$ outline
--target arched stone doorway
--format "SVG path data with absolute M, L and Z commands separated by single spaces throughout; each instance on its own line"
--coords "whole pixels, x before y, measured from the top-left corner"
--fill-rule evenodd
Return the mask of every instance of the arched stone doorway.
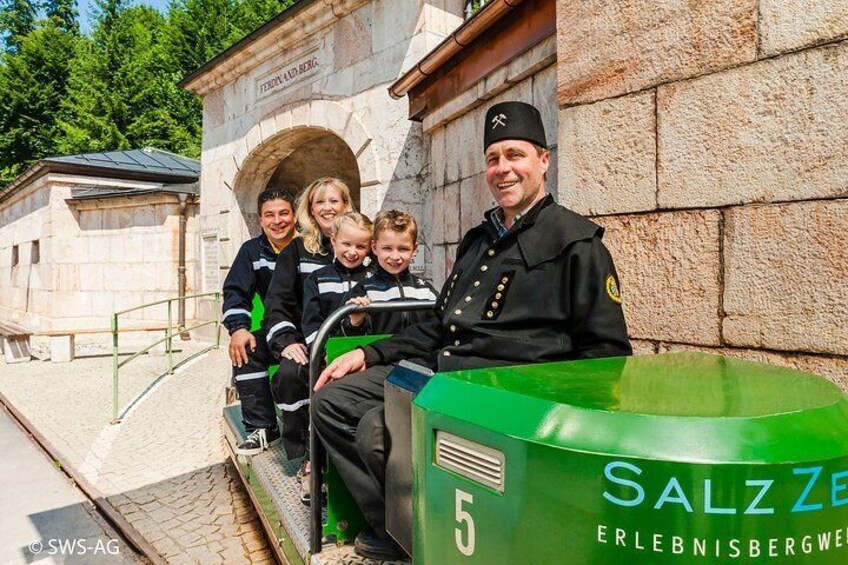
M 270 139 L 249 156 L 236 179 L 235 195 L 251 237 L 260 233 L 257 220 L 256 199 L 261 190 L 271 187 L 287 188 L 296 196 L 315 179 L 327 176 L 338 177 L 347 183 L 350 188 L 355 206 L 359 207 L 360 177 L 355 155 L 343 140 L 328 131 L 309 127 L 287 130 Z
M 340 178 L 350 187 L 354 201 L 358 207 L 360 181 L 358 168 L 355 156 L 343 141 L 333 134 L 320 130 L 306 130 L 294 136 L 300 138 L 296 143 L 298 148 L 281 162 L 268 181 L 267 187 L 278 187 L 285 188 L 297 194 L 316 178 L 328 176 Z M 311 139 L 307 139 L 311 135 L 316 135 Z
M 371 139 L 354 115 L 336 103 L 319 100 L 288 109 L 257 124 L 246 136 L 247 152 L 236 151 L 235 159 L 238 169 L 232 188 L 250 235 L 258 234 L 256 199 L 259 192 L 270 186 L 286 188 L 298 195 L 311 181 L 324 176 L 334 176 L 342 179 L 349 185 L 355 205 L 361 210 L 361 188 L 378 184 L 377 161 Z

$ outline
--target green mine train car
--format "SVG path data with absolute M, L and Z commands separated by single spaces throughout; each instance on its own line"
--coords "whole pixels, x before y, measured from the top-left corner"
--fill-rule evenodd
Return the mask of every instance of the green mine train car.
M 387 423 L 393 440 L 387 473 L 387 524 L 390 532 L 420 564 L 692 564 L 745 563 L 841 565 L 848 563 L 848 403 L 840 388 L 825 379 L 794 370 L 696 352 L 686 352 L 462 371 L 428 376 L 402 366 L 387 381 Z M 358 563 L 349 545 L 363 521 L 333 469 L 325 473 L 330 492 L 314 540 L 309 539 L 309 508 L 284 501 L 298 463 L 273 450 L 238 465 L 281 561 L 296 563 Z M 238 440 L 238 404 L 225 408 L 229 444 Z M 330 340 L 329 351 L 332 356 L 357 345 L 357 339 Z

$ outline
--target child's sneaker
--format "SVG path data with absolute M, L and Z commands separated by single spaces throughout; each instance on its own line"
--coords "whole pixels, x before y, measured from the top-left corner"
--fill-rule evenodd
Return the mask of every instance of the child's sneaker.
M 311 487 L 310 483 L 311 465 L 308 458 L 302 462 L 301 466 L 296 475 L 300 488 L 300 499 L 304 504 L 309 505 L 311 500 Z
M 258 428 L 249 434 L 245 440 L 237 446 L 235 450 L 237 454 L 246 456 L 258 454 L 272 446 L 280 443 L 281 439 L 280 432 L 276 429 L 272 429 Z
M 310 482 L 311 466 L 309 461 L 307 458 L 301 465 L 301 467 L 297 473 L 297 478 L 300 484 L 300 500 L 307 506 L 311 504 L 311 480 Z M 321 502 L 323 506 L 327 504 L 327 485 L 323 483 L 321 491 Z
M 311 489 L 310 482 L 308 474 L 306 478 L 300 485 L 300 499 L 302 503 L 308 506 L 311 504 Z

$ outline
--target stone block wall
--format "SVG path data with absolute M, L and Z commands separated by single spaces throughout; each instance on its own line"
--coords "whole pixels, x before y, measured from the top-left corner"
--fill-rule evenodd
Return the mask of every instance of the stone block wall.
M 486 111 L 492 105 L 502 101 L 519 100 L 534 104 L 540 108 L 551 152 L 551 165 L 549 169 L 547 191 L 556 193 L 557 187 L 558 149 L 556 95 L 556 38 L 550 37 L 480 82 L 458 97 L 425 117 L 423 124 L 430 141 L 430 174 L 431 196 L 425 215 L 425 230 L 431 241 L 433 283 L 439 288 L 452 268 L 457 246 L 463 234 L 483 220 L 483 212 L 495 205 L 485 179 L 485 163 L 482 144 L 482 129 Z
M 46 174 L 0 205 L 0 319 L 16 321 L 36 331 L 75 329 L 109 329 L 113 312 L 176 296 L 178 291 L 177 275 L 179 214 L 176 197 L 157 195 L 68 203 L 73 189 L 112 182 L 93 178 Z M 197 294 L 199 276 L 197 208 L 190 206 L 187 230 L 187 294 Z M 167 319 L 166 307 L 155 307 L 129 316 L 141 325 L 156 325 Z M 196 317 L 196 305 L 190 300 L 187 304 L 187 317 Z M 11 266 L 12 248 L 17 244 L 19 264 Z M 38 262 L 33 262 L 33 242 L 38 244 Z M 152 189 L 151 183 L 133 183 Z
M 56 268 L 70 270 L 68 280 L 56 280 L 56 290 L 61 293 L 76 285 L 76 307 L 64 306 L 54 317 L 95 316 L 85 322 L 101 327 L 109 313 L 175 297 L 178 293 L 178 270 L 179 205 L 173 197 L 148 196 L 102 201 L 77 207 L 80 230 L 75 238 L 56 241 L 59 247 L 77 248 L 77 252 L 67 257 L 56 257 Z M 199 293 L 196 274 L 199 269 L 196 247 L 198 239 L 196 207 L 187 224 L 186 247 L 187 295 Z M 131 313 L 121 319 L 155 322 L 167 321 L 167 306 L 161 305 Z M 193 300 L 187 303 L 187 317 L 195 316 Z M 177 306 L 175 302 L 172 306 L 173 320 L 177 315 Z
M 35 328 L 45 313 L 49 303 L 51 279 L 53 274 L 49 266 L 50 250 L 44 239 L 49 233 L 51 222 L 49 199 L 50 189 L 44 176 L 0 205 L 0 319 L 14 321 Z M 33 242 L 38 242 L 39 260 L 33 265 Z M 17 246 L 17 264 L 13 265 L 13 250 Z
M 605 240 L 616 258 L 629 327 L 637 353 L 698 349 L 796 367 L 824 375 L 844 386 L 848 385 L 848 229 L 848 0 L 720 0 L 694 3 L 681 0 L 609 2 L 560 0 L 557 6 L 557 90 L 559 137 L 559 198 L 563 204 L 607 227 Z
M 217 238 L 220 247 L 208 257 L 216 256 L 219 269 L 210 262 L 202 266 L 207 288 L 221 284 L 241 243 L 259 231 L 248 219 L 255 214 L 255 195 L 266 186 L 278 166 L 300 149 L 299 135 L 322 135 L 336 140 L 355 162 L 360 183 L 360 210 L 373 217 L 380 209 L 394 207 L 409 210 L 421 219 L 425 214 L 429 157 L 420 124 L 408 121 L 406 105 L 391 99 L 387 87 L 442 40 L 462 22 L 463 0 L 345 0 L 335 3 L 332 11 L 319 2 L 307 8 L 263 38 L 239 51 L 188 87 L 204 97 L 201 232 L 204 238 Z M 278 84 L 266 82 L 309 60 L 316 62 L 311 70 Z M 417 264 L 422 268 L 430 262 L 429 243 L 424 241 Z M 312 157 L 316 168 L 332 158 L 328 152 Z

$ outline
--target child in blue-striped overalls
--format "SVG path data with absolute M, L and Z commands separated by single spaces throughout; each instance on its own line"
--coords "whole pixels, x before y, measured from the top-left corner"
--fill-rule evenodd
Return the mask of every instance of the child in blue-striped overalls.
M 304 281 L 303 296 L 303 316 L 301 326 L 307 348 L 311 348 L 321 326 L 328 316 L 342 304 L 342 298 L 370 274 L 366 265 L 371 245 L 372 231 L 372 222 L 364 214 L 349 212 L 336 219 L 332 227 L 331 239 L 334 255 L 332 263 L 310 274 Z M 308 398 L 303 398 L 298 401 L 303 404 L 296 411 L 287 413 L 285 417 L 294 418 L 305 434 L 309 424 Z M 301 481 L 301 498 L 305 503 L 309 502 L 308 464 L 305 460 L 298 475 Z M 346 323 L 341 329 L 341 333 L 350 335 L 350 326 Z M 364 332 L 354 331 L 357 335 Z

